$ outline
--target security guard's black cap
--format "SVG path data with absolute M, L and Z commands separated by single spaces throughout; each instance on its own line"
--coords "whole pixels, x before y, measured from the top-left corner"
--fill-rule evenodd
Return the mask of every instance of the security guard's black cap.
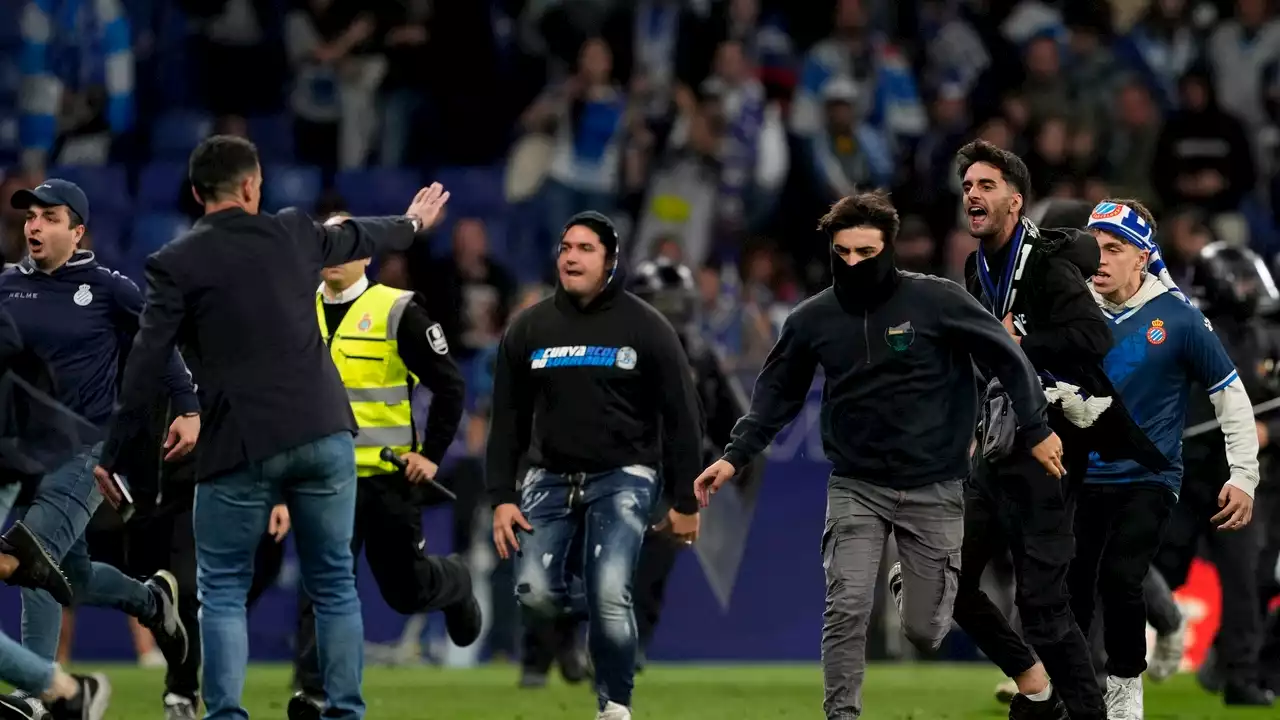
M 25 189 L 15 192 L 11 199 L 11 206 L 16 209 L 26 210 L 33 206 L 51 207 L 66 206 L 80 218 L 83 223 L 87 224 L 89 220 L 89 204 L 86 195 L 75 183 L 60 179 L 50 179 L 35 188 L 29 190 Z

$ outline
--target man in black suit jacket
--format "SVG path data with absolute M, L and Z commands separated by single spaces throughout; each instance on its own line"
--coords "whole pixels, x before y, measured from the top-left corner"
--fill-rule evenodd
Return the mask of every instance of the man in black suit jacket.
M 191 153 L 189 172 L 194 194 L 206 210 L 193 229 L 147 258 L 147 302 L 124 374 L 118 417 L 107 440 L 96 474 L 109 502 L 120 500 L 110 481 L 124 445 L 144 429 L 159 370 L 177 342 L 187 349 L 203 408 L 194 517 L 203 636 L 204 700 L 209 716 L 244 714 L 239 702 L 248 658 L 245 600 L 252 581 L 254 553 L 273 506 L 281 499 L 288 505 L 296 535 L 303 583 L 316 608 L 319 656 L 330 706 L 327 717 L 358 720 L 366 710 L 361 694 L 363 630 L 350 550 L 356 498 L 355 421 L 344 389 L 315 321 L 315 288 L 321 269 L 383 252 L 407 250 L 417 233 L 435 222 L 449 196 L 437 183 L 418 192 L 403 217 L 354 219 L 325 227 L 290 209 L 273 216 L 259 213 L 261 174 L 256 147 L 242 138 L 214 135 Z

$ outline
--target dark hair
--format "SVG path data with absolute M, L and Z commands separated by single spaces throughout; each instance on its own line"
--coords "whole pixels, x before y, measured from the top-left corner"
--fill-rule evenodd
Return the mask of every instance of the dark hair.
M 245 138 L 227 135 L 213 135 L 201 142 L 191 154 L 189 162 L 189 181 L 202 203 L 207 203 L 218 199 L 229 191 L 233 185 L 259 168 L 259 157 L 255 145 Z
M 818 229 L 832 239 L 836 233 L 846 229 L 861 227 L 872 227 L 881 231 L 885 245 L 891 245 L 896 238 L 900 227 L 900 220 L 898 212 L 891 202 L 888 193 L 882 190 L 877 190 L 848 196 L 836 202 L 818 223 Z
M 1150 227 L 1153 233 L 1157 230 L 1157 223 L 1151 211 L 1137 199 L 1113 198 L 1107 198 L 1103 202 L 1127 206 L 1133 209 Z
M 72 229 L 85 224 L 80 215 L 68 207 L 67 211 L 69 222 L 69 227 Z
M 1024 200 L 1029 200 L 1028 194 L 1031 188 L 1031 181 L 1029 171 L 1024 161 L 1015 154 L 984 140 L 974 140 L 961 148 L 956 155 L 959 162 L 957 174 L 961 180 L 973 164 L 984 163 L 999 169 L 1004 180 L 1013 187 L 1015 191 L 1024 196 Z

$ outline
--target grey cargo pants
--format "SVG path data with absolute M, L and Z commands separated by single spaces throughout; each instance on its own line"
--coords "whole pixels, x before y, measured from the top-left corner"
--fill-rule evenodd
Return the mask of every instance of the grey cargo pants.
M 873 604 L 881 558 L 890 532 L 895 536 L 902 566 L 903 588 L 901 615 L 905 635 L 918 647 L 928 652 L 937 649 L 952 627 L 952 607 L 957 593 L 963 535 L 963 481 L 958 479 L 905 490 L 897 490 L 832 475 L 829 482 L 825 530 L 821 541 L 826 583 L 826 596 L 822 637 L 822 660 L 825 693 L 824 710 L 828 720 L 851 720 L 860 716 L 862 709 L 861 692 L 866 666 L 866 635 Z

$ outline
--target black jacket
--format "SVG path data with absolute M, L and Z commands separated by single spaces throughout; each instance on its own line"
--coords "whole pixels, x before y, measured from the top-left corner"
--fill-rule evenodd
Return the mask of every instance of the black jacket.
M 1280 371 L 1275 365 L 1280 362 L 1280 348 L 1275 329 L 1259 318 L 1243 319 L 1220 315 L 1209 318 L 1214 332 L 1234 364 L 1251 401 L 1256 405 L 1280 396 Z M 1182 457 L 1189 472 L 1184 473 L 1186 482 L 1201 482 L 1213 486 L 1215 493 L 1230 477 L 1224 437 L 1220 431 L 1210 431 L 1185 440 Z M 1186 425 L 1191 426 L 1216 419 L 1216 413 L 1206 389 L 1196 386 L 1189 392 Z M 1257 420 L 1265 424 L 1268 431 L 1269 444 L 1261 449 L 1264 454 L 1280 442 L 1280 412 L 1274 411 L 1258 416 Z
M 128 475 L 128 469 L 115 467 L 123 445 L 146 431 L 154 384 L 175 344 L 182 344 L 197 386 L 203 414 L 196 473 L 202 481 L 336 433 L 357 431 L 344 387 L 324 345 L 316 318 L 315 294 L 321 269 L 386 251 L 403 251 L 414 242 L 411 222 L 403 218 L 368 218 L 323 227 L 297 211 L 252 215 L 235 208 L 204 216 L 190 231 L 148 257 L 146 306 L 124 373 L 119 413 L 104 448 L 101 465 Z
M 56 400 L 58 387 L 47 363 L 25 345 L 16 324 L 6 310 L 0 307 L 0 485 L 19 482 L 33 486 L 44 475 L 68 460 L 85 446 L 101 440 L 100 429 L 73 412 Z
M 657 310 L 622 288 L 618 276 L 587 307 L 581 307 L 563 290 L 517 315 L 504 334 L 495 364 L 491 422 L 486 455 L 487 484 L 494 505 L 519 502 L 517 470 L 526 451 L 529 465 L 558 473 L 603 472 L 638 464 L 660 469 L 672 507 L 685 514 L 698 510 L 692 484 L 702 469 L 702 422 L 689 362 L 673 327 Z
M 1082 430 L 1069 423 L 1054 406 L 1048 414 L 1050 424 L 1067 445 L 1083 452 L 1082 444 L 1106 459 L 1133 459 L 1156 473 L 1167 468 L 1169 462 L 1133 421 L 1101 365 L 1114 342 L 1113 336 L 1085 281 L 1097 272 L 1101 252 L 1091 235 L 1078 230 L 1038 228 L 1039 237 L 1030 256 L 1011 311 L 1023 329 L 1020 347 L 1038 372 L 1079 387 L 1091 396 L 1112 397 L 1112 405 L 1090 428 Z M 965 273 L 968 292 L 990 309 L 991 305 L 978 278 L 976 252 L 966 260 Z M 1011 243 L 1007 244 L 989 260 L 993 268 L 1003 268 Z
M 731 440 L 731 432 L 739 417 L 747 412 L 747 402 L 736 382 L 725 369 L 724 363 L 717 350 L 699 336 L 691 334 L 681 334 L 681 340 L 690 362 L 704 424 L 704 443 L 711 453 L 709 460 L 713 461 Z
M 840 296 L 842 261 L 833 262 L 837 284 L 805 301 L 791 312 L 755 384 L 749 413 L 736 424 L 723 458 L 740 470 L 771 443 L 778 432 L 794 419 L 804 404 L 817 367 L 821 366 L 825 374 L 820 420 L 825 455 L 834 465 L 834 474 L 890 487 L 909 488 L 968 476 L 970 466 L 969 452 L 978 413 L 977 380 L 973 364 L 974 357 L 993 369 L 1011 395 L 1020 426 L 1028 442 L 1037 443 L 1049 435 L 1045 417 L 1047 403 L 1034 371 L 1000 322 L 952 281 L 893 270 L 884 298 L 861 306 Z

